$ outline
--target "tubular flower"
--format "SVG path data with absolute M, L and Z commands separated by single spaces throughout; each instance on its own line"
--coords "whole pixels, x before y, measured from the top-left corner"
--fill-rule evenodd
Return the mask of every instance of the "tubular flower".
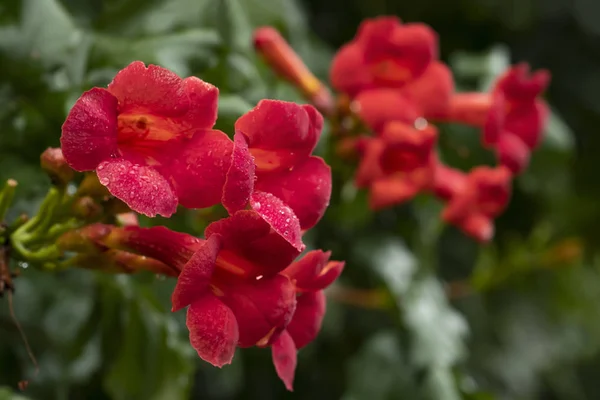
M 422 75 L 399 88 L 380 88 L 360 91 L 353 100 L 352 107 L 367 126 L 376 132 L 380 131 L 387 122 L 394 121 L 399 121 L 412 124 L 419 118 L 429 118 L 440 114 L 446 111 L 450 105 L 451 96 L 454 90 L 454 85 L 451 72 L 446 65 L 440 62 L 432 62 Z
M 397 17 L 378 17 L 362 23 L 355 37 L 352 41 L 341 48 L 334 58 L 330 73 L 330 77 L 332 84 L 336 89 L 353 97 L 362 90 L 377 88 L 394 88 L 401 87 L 423 74 L 429 65 L 437 56 L 437 37 L 434 31 L 424 24 L 402 24 Z
M 514 66 L 498 79 L 491 93 L 470 93 L 454 94 L 446 111 L 436 115 L 438 119 L 464 123 L 483 128 L 482 142 L 486 147 L 494 149 L 501 164 L 509 168 L 513 174 L 518 174 L 526 167 L 529 161 L 530 152 L 539 144 L 548 114 L 547 106 L 539 97 L 548 85 L 550 77 L 549 73 L 543 70 L 530 74 L 528 65 L 523 63 Z
M 467 179 L 467 175 L 461 171 L 447 166 L 436 160 L 434 169 L 433 190 L 435 195 L 439 198 L 446 201 L 451 200 L 454 195 L 462 191 L 465 185 Z
M 328 114 L 333 113 L 334 102 L 330 92 L 310 71 L 296 53 L 285 40 L 277 30 L 271 27 L 260 27 L 254 31 L 254 45 L 256 49 L 274 71 L 300 89 L 305 97 L 320 110 Z
M 311 155 L 319 139 L 323 124 L 323 118 L 313 106 L 274 100 L 261 100 L 256 107 L 238 119 L 235 124 L 235 145 L 231 167 L 227 175 L 227 181 L 224 188 L 223 203 L 230 213 L 244 208 L 250 199 L 254 190 L 270 193 L 289 205 L 299 219 L 303 230 L 313 227 L 324 213 L 331 195 L 331 174 L 329 166 L 319 157 Z M 253 164 L 253 171 L 246 166 Z
M 218 367 L 231 362 L 236 347 L 269 346 L 287 326 L 294 312 L 296 304 L 295 286 L 288 277 L 281 273 L 303 249 L 299 222 L 289 207 L 274 197 L 260 194 L 253 196 L 253 208 L 262 211 L 242 210 L 225 219 L 211 223 L 205 231 L 205 241 L 163 228 L 147 228 L 129 227 L 116 229 L 102 239 L 102 243 L 109 247 L 147 255 L 181 270 L 172 297 L 172 310 L 176 311 L 188 306 L 187 325 L 190 332 L 190 342 L 202 359 Z
M 442 219 L 458 227 L 468 235 L 482 242 L 488 242 L 493 236 L 494 232 L 493 219 L 503 211 L 508 203 L 511 191 L 511 173 L 505 166 L 495 168 L 485 167 L 476 167 L 467 175 L 464 184 L 459 186 L 456 192 L 452 196 L 442 214 Z
M 323 290 L 338 278 L 344 267 L 344 263 L 337 261 L 329 261 L 330 253 L 318 250 L 309 252 L 299 260 L 293 263 L 281 273 L 286 276 L 295 284 L 297 296 L 297 305 L 293 316 L 287 327 L 271 345 L 273 362 L 278 375 L 289 391 L 293 390 L 293 383 L 297 359 L 297 351 L 315 339 L 320 330 L 326 307 L 326 301 Z
M 64 156 L 71 167 L 78 171 L 96 171 L 100 182 L 116 197 L 124 201 L 133 210 L 149 216 L 162 215 L 168 217 L 175 212 L 178 203 L 191 208 L 202 208 L 219 203 L 232 150 L 232 142 L 224 133 L 211 129 L 216 121 L 218 89 L 195 77 L 183 79 L 163 68 L 153 65 L 147 67 L 137 60 L 119 72 L 107 88 L 94 88 L 83 94 L 75 103 L 62 127 L 61 145 Z
M 427 125 L 421 130 L 417 129 L 412 126 L 397 121 L 386 124 L 380 138 L 373 138 L 369 140 L 364 153 L 365 157 L 361 160 L 356 178 L 358 186 L 369 186 L 370 207 L 375 210 L 402 203 L 410 199 L 420 192 L 431 188 L 434 178 L 436 157 L 434 149 L 437 139 L 437 131 L 432 125 Z

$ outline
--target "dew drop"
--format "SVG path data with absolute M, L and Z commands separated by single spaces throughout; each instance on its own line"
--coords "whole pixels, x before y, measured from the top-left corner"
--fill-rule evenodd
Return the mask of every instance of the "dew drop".
M 107 186 L 110 182 L 109 178 L 105 177 L 103 177 L 99 179 L 100 183 L 105 186 Z

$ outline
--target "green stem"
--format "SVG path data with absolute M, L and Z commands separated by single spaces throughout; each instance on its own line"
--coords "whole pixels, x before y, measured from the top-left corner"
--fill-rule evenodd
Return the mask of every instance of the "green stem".
M 14 180 L 10 179 L 9 178 L 0 192 L 0 222 L 3 221 L 9 208 L 12 203 L 16 189 L 18 183 Z

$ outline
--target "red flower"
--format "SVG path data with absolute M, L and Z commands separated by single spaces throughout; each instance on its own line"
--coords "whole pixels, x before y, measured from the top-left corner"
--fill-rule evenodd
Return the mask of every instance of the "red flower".
M 330 73 L 332 85 L 338 90 L 353 96 L 362 90 L 376 88 L 400 87 L 413 80 L 425 72 L 431 61 L 437 58 L 437 37 L 433 30 L 423 24 L 402 24 L 397 17 L 380 17 L 364 21 L 359 28 L 356 36 L 352 41 L 341 48 L 334 58 Z
M 223 196 L 223 205 L 232 213 L 244 207 L 247 203 L 253 190 L 271 193 L 290 206 L 299 219 L 302 229 L 307 229 L 315 225 L 322 216 L 329 202 L 331 191 L 331 174 L 329 166 L 319 157 L 311 155 L 319 139 L 323 123 L 322 117 L 313 106 L 275 100 L 261 100 L 255 108 L 238 119 L 235 125 L 235 145 L 232 165 L 228 174 Z M 248 166 L 253 158 L 256 171 L 251 171 Z
M 520 173 L 528 164 L 530 152 L 539 144 L 548 114 L 547 106 L 539 97 L 547 86 L 550 78 L 549 73 L 544 70 L 538 71 L 530 75 L 528 65 L 523 63 L 513 67 L 500 77 L 491 93 L 470 93 L 456 94 L 451 100 L 449 108 L 436 116 L 440 119 L 461 122 L 483 128 L 482 140 L 485 146 L 495 149 L 498 158 L 501 164 L 509 168 L 513 174 Z
M 329 91 L 310 71 L 296 53 L 289 45 L 277 30 L 271 27 L 262 27 L 254 30 L 254 45 L 256 49 L 264 58 L 267 63 L 281 76 L 290 82 L 296 87 L 300 89 L 306 98 L 320 110 L 329 114 L 333 112 L 334 105 L 334 101 Z
M 380 88 L 361 91 L 354 99 L 353 108 L 368 127 L 377 132 L 381 130 L 386 123 L 392 121 L 399 121 L 412 124 L 419 118 L 430 118 L 446 111 L 449 106 L 454 87 L 452 75 L 447 66 L 440 62 L 432 62 L 422 75 L 415 79 L 408 82 L 400 88 Z
M 435 164 L 435 168 L 433 184 L 433 190 L 435 195 L 441 199 L 447 201 L 451 200 L 456 193 L 462 192 L 467 180 L 467 177 L 465 173 L 459 170 L 447 166 L 436 160 Z
M 292 211 L 274 196 L 257 192 L 251 200 L 254 210 L 240 210 L 230 217 L 210 224 L 205 231 L 206 240 L 197 239 L 185 234 L 174 232 L 162 227 L 150 228 L 127 227 L 114 230 L 102 240 L 103 245 L 149 256 L 181 270 L 172 298 L 173 312 L 188 306 L 187 321 L 191 343 L 201 358 L 219 367 L 230 362 L 236 347 L 267 346 L 272 343 L 289 323 L 296 305 L 295 287 L 288 277 L 281 273 L 303 249 L 299 223 Z
M 322 290 L 330 285 L 342 272 L 345 263 L 337 261 L 329 261 L 330 253 L 318 250 L 309 252 L 301 259 L 293 263 L 281 273 L 294 282 L 298 294 L 296 309 L 292 318 L 287 327 L 271 345 L 273 362 L 278 375 L 288 390 L 292 391 L 297 358 L 296 354 L 298 350 L 310 343 L 317 335 L 320 329 L 325 312 L 325 296 Z
M 476 167 L 467 175 L 465 183 L 457 188 L 457 192 L 453 194 L 442 214 L 442 219 L 457 226 L 467 234 L 482 242 L 488 242 L 493 236 L 494 232 L 493 221 L 506 207 L 510 198 L 511 186 L 511 172 L 505 167 L 501 166 L 496 168 L 484 167 Z
M 362 187 L 368 186 L 370 193 L 370 208 L 379 209 L 402 203 L 413 197 L 421 191 L 431 188 L 434 177 L 436 159 L 434 149 L 437 138 L 437 130 L 431 125 L 426 125 L 421 131 L 409 125 L 397 121 L 386 124 L 379 138 L 366 139 L 363 143 L 364 149 L 363 156 L 356 176 L 357 186 Z
M 217 88 L 195 77 L 183 79 L 163 68 L 152 65 L 147 67 L 138 60 L 120 71 L 106 89 L 94 88 L 82 95 L 72 108 L 62 128 L 61 144 L 66 161 L 77 171 L 96 170 L 100 181 L 116 197 L 127 203 L 133 210 L 149 216 L 161 215 L 170 216 L 175 212 L 178 202 L 186 207 L 201 208 L 219 203 L 232 149 L 232 142 L 224 133 L 211 129 L 217 118 Z

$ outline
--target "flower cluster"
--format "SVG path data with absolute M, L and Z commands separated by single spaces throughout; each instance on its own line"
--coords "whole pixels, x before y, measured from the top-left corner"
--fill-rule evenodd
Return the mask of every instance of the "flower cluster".
M 222 204 L 230 216 L 210 223 L 201 239 L 163 227 L 143 228 L 134 224 L 107 224 L 102 221 L 66 233 L 56 242 L 62 251 L 74 253 L 75 262 L 92 264 L 123 272 L 146 270 L 178 277 L 172 297 L 172 311 L 187 308 L 187 322 L 191 343 L 201 358 L 218 367 L 231 363 L 236 347 L 271 347 L 276 371 L 291 391 L 296 361 L 296 351 L 314 339 L 319 330 L 325 310 L 324 289 L 341 274 L 344 262 L 329 261 L 330 254 L 317 250 L 306 253 L 299 261 L 295 261 L 305 249 L 301 235 L 320 220 L 329 202 L 331 191 L 331 173 L 328 165 L 319 157 L 312 155 L 321 134 L 324 119 L 313 106 L 266 99 L 236 121 L 233 138 L 213 128 L 217 118 L 218 89 L 194 76 L 184 79 L 161 67 L 135 62 L 118 73 L 107 88 L 92 88 L 76 101 L 62 128 L 61 145 L 64 159 L 75 171 L 95 171 L 98 185 L 134 211 L 149 216 L 172 216 L 178 207 L 201 208 Z
M 255 34 L 256 48 L 276 71 L 299 88 L 333 123 L 338 155 L 359 157 L 355 180 L 357 187 L 368 189 L 370 207 L 375 210 L 403 203 L 422 192 L 433 193 L 447 203 L 441 217 L 480 241 L 487 241 L 493 237 L 493 221 L 503 210 L 509 201 L 511 180 L 527 167 L 531 153 L 540 142 L 547 115 L 547 107 L 539 97 L 549 83 L 549 74 L 543 70 L 530 75 L 526 64 L 515 65 L 499 78 L 490 93 L 456 93 L 451 71 L 438 57 L 438 42 L 436 33 L 429 26 L 419 23 L 403 24 L 397 17 L 380 17 L 363 21 L 353 40 L 341 47 L 333 59 L 330 70 L 330 83 L 340 94 L 336 104 L 322 84 L 311 74 L 280 36 L 271 28 L 261 28 Z M 477 167 L 467 173 L 445 166 L 437 149 L 438 131 L 434 123 L 461 123 L 480 128 L 482 145 L 495 152 L 498 162 L 496 167 Z

